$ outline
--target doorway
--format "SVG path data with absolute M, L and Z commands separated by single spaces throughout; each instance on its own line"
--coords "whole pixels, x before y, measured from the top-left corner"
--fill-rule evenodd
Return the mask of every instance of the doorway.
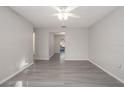
M 36 35 L 34 31 L 33 32 L 33 56 L 35 56 L 35 41 Z
M 60 42 L 60 53 L 65 53 L 65 39 L 61 39 Z
M 50 60 L 53 56 L 58 55 L 57 57 L 59 57 L 56 59 L 64 60 L 65 50 L 66 46 L 65 45 L 65 32 L 50 32 L 49 35 L 49 52 Z

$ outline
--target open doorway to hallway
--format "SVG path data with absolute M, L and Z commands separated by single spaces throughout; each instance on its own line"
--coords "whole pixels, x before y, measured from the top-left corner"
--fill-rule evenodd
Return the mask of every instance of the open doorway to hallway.
M 36 38 L 35 40 L 36 36 L 36 35 L 34 31 L 33 32 L 33 58 L 35 55 L 35 47 L 36 49 L 35 44 L 35 42 Z
M 59 60 L 64 60 L 65 55 L 64 57 L 65 53 L 65 47 L 66 49 L 65 42 L 65 32 L 50 32 L 49 35 L 49 58 L 51 59 L 53 56 L 58 55 L 59 55 L 58 58 L 59 56 Z

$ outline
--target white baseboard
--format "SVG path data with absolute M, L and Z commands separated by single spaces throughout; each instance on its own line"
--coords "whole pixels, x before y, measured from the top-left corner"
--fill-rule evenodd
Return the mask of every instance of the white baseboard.
M 89 61 L 89 59 L 65 59 L 65 61 Z
M 49 58 L 34 58 L 34 60 L 49 60 Z
M 0 82 L 0 86 L 2 84 L 13 77 L 21 72 L 25 69 L 32 65 L 34 63 L 32 63 L 28 64 L 28 65 L 23 67 L 23 68 L 18 71 L 7 77 L 1 81 Z
M 107 70 L 105 69 L 101 66 L 97 64 L 91 60 L 89 59 L 90 62 L 101 69 L 105 72 L 113 77 L 120 82 L 124 84 L 124 80 L 121 79 Z

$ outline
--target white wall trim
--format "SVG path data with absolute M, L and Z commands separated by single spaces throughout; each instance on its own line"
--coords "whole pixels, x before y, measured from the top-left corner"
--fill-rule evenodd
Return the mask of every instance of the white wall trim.
M 90 62 L 101 69 L 108 74 L 113 77 L 120 82 L 124 84 L 124 80 L 122 79 L 121 79 L 115 75 L 111 73 L 111 72 L 106 69 L 105 69 L 101 66 L 97 64 L 91 60 L 89 59 Z
M 9 76 L 4 79 L 0 81 L 0 85 L 4 83 L 5 82 L 18 74 L 24 70 L 34 64 L 33 63 L 33 62 L 25 66 L 18 71 Z
M 65 61 L 89 61 L 89 59 L 65 59 Z
M 34 58 L 34 60 L 49 60 L 49 58 Z

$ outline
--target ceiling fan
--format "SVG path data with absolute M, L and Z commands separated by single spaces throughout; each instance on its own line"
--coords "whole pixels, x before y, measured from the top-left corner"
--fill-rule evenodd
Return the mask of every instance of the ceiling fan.
M 77 8 L 77 6 L 57 6 L 53 7 L 53 8 L 59 12 L 52 15 L 54 16 L 57 16 L 59 20 L 63 21 L 68 20 L 69 17 L 78 18 L 79 18 L 79 16 L 73 13 L 71 13 L 72 11 L 73 10 Z

